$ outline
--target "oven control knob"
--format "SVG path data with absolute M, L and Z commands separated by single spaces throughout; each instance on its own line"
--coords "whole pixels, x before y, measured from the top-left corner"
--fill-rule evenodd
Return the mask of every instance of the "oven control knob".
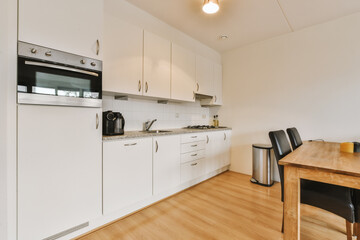
M 46 53 L 45 51 L 45 56 L 49 57 L 53 55 L 52 54 L 51 51 L 47 51 Z
M 81 64 L 85 64 L 86 62 L 83 58 L 80 62 Z
M 31 49 L 31 53 L 36 54 L 37 53 L 37 49 L 33 48 Z
M 91 62 L 91 66 L 94 66 L 95 68 L 96 64 L 95 62 Z

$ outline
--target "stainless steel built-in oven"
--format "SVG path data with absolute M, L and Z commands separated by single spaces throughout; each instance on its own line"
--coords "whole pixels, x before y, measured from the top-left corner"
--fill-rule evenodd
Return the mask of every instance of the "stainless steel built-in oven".
M 102 103 L 102 63 L 101 61 L 80 56 L 48 48 L 22 42 L 18 42 L 18 104 L 25 104 L 56 105 L 70 106 L 93 107 L 101 107 Z

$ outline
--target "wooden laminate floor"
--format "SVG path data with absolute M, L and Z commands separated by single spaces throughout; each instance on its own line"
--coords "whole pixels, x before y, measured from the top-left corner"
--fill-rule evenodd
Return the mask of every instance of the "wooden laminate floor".
M 224 240 L 230 240 L 234 239 L 241 240 L 273 240 L 284 239 L 281 233 L 282 205 L 280 198 L 280 183 L 269 188 L 260 186 L 250 183 L 249 176 L 232 172 L 226 172 L 154 205 L 85 236 L 78 240 L 118 240 L 122 239 L 131 240 L 196 240 L 200 239 L 207 240 L 215 239 Z M 313 207 L 301 205 L 301 240 L 318 240 L 322 239 L 341 240 L 346 240 L 345 229 L 345 220 L 335 215 Z

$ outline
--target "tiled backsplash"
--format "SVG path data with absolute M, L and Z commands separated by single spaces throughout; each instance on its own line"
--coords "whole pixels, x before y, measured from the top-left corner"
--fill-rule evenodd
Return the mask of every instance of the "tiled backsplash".
M 103 111 L 113 110 L 111 111 L 121 112 L 125 119 L 125 131 L 131 131 L 142 130 L 144 122 L 154 119 L 158 119 L 157 120 L 152 127 L 152 129 L 162 129 L 181 128 L 190 125 L 207 125 L 210 123 L 209 112 L 209 107 L 201 107 L 199 100 L 194 103 L 177 103 L 169 102 L 166 104 L 159 104 L 156 100 L 133 99 L 129 98 L 128 100 L 116 100 L 111 96 L 103 96 Z

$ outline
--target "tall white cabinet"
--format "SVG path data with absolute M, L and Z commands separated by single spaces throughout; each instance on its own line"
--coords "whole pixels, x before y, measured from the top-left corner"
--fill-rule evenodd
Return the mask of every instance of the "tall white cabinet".
M 97 59 L 102 59 L 102 48 L 103 4 L 103 0 L 78 0 L 74 1 L 70 0 L 53 1 L 45 0 L 19 0 L 19 40 L 22 41 L 59 50 Z
M 101 122 L 99 118 L 102 109 L 87 108 L 23 105 L 18 105 L 18 240 L 32 240 L 43 239 L 86 223 L 95 218 L 101 216 L 102 198 L 102 175 L 101 171 L 102 165 L 101 159 L 102 155 L 102 139 Z M 81 121 L 75 117 L 81 115 Z
M 171 45 L 170 41 L 145 30 L 144 32 L 144 68 L 143 72 L 144 80 L 144 86 L 143 95 L 145 96 L 162 98 L 169 99 L 170 97 L 170 57 Z
M 125 22 L 111 15 L 105 15 L 104 34 L 104 44 L 103 81 L 103 91 L 111 93 L 121 93 L 135 95 L 143 95 L 143 89 L 142 73 L 143 67 L 143 29 Z
M 195 102 L 195 97 L 196 69 L 196 55 L 192 52 L 178 45 L 173 43 L 172 46 L 172 53 L 171 82 L 171 99 L 184 101 Z

